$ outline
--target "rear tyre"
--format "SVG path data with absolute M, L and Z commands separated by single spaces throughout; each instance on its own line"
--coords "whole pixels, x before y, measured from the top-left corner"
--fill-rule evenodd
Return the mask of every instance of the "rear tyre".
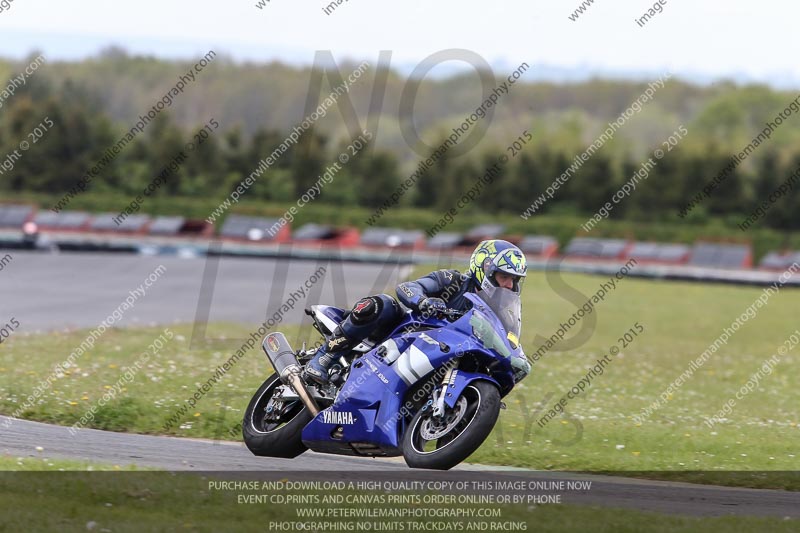
M 477 450 L 490 433 L 498 418 L 500 407 L 500 394 L 498 388 L 490 382 L 479 380 L 470 383 L 456 401 L 453 408 L 447 408 L 443 419 L 433 418 L 431 406 L 418 412 L 412 420 L 403 437 L 403 455 L 408 467 L 447 470 L 459 464 Z
M 243 436 L 245 444 L 254 455 L 287 458 L 294 458 L 308 449 L 302 442 L 302 430 L 312 420 L 312 416 L 300 400 L 275 401 L 273 398 L 283 384 L 276 374 L 272 374 L 261 386 L 251 400 L 246 410 L 243 421 Z

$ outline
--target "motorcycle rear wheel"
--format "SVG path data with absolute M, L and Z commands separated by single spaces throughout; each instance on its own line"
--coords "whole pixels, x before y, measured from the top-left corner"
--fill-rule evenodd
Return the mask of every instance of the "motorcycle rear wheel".
M 245 412 L 242 428 L 244 441 L 247 447 L 254 455 L 285 458 L 294 458 L 306 451 L 307 447 L 302 442 L 302 430 L 312 419 L 311 414 L 299 399 L 284 404 L 278 413 L 268 413 L 267 409 L 276 390 L 282 384 L 277 375 L 273 373 L 261 386 L 251 400 Z

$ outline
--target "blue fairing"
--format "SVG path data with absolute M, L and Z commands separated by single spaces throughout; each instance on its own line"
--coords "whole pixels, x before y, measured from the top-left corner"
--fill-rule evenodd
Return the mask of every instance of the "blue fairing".
M 467 294 L 474 306 L 455 322 L 431 318 L 420 322 L 418 315 L 408 312 L 387 340 L 354 361 L 351 371 L 332 406 L 319 413 L 302 431 L 303 444 L 316 451 L 345 454 L 397 455 L 406 423 L 414 414 L 408 402 L 426 397 L 430 391 L 417 389 L 409 396 L 412 386 L 436 373 L 436 384 L 441 382 L 449 367 L 448 362 L 467 353 L 483 368 L 489 368 L 488 373 L 479 373 L 458 369 L 447 386 L 451 395 L 445 399 L 451 407 L 465 387 L 477 378 L 493 382 L 505 396 L 513 386 L 513 374 L 509 358 L 522 353 L 507 340 L 498 318 L 476 295 Z M 498 334 L 488 342 L 481 341 L 473 333 L 475 324 L 489 324 Z M 485 329 L 479 336 L 486 337 Z

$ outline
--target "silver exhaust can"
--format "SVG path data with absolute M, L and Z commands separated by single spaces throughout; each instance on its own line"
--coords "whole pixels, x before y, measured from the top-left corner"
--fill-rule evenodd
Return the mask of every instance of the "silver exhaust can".
M 272 365 L 282 381 L 292 387 L 314 417 L 321 411 L 300 376 L 302 368 L 296 358 L 295 353 L 284 334 L 277 332 L 266 336 L 262 343 L 262 347 Z

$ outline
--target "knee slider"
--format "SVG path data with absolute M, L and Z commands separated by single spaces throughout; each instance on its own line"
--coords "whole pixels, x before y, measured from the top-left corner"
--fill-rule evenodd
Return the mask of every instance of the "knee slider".
M 380 297 L 374 296 L 363 298 L 356 303 L 352 309 L 350 317 L 354 325 L 361 325 L 369 323 L 373 321 L 379 316 L 383 309 L 384 303 Z
M 403 312 L 395 299 L 385 294 L 381 294 L 364 298 L 356 303 L 351 312 L 341 324 L 342 332 L 349 338 L 360 342 L 368 337 L 381 336 L 389 331 L 385 331 L 399 321 L 402 316 Z

